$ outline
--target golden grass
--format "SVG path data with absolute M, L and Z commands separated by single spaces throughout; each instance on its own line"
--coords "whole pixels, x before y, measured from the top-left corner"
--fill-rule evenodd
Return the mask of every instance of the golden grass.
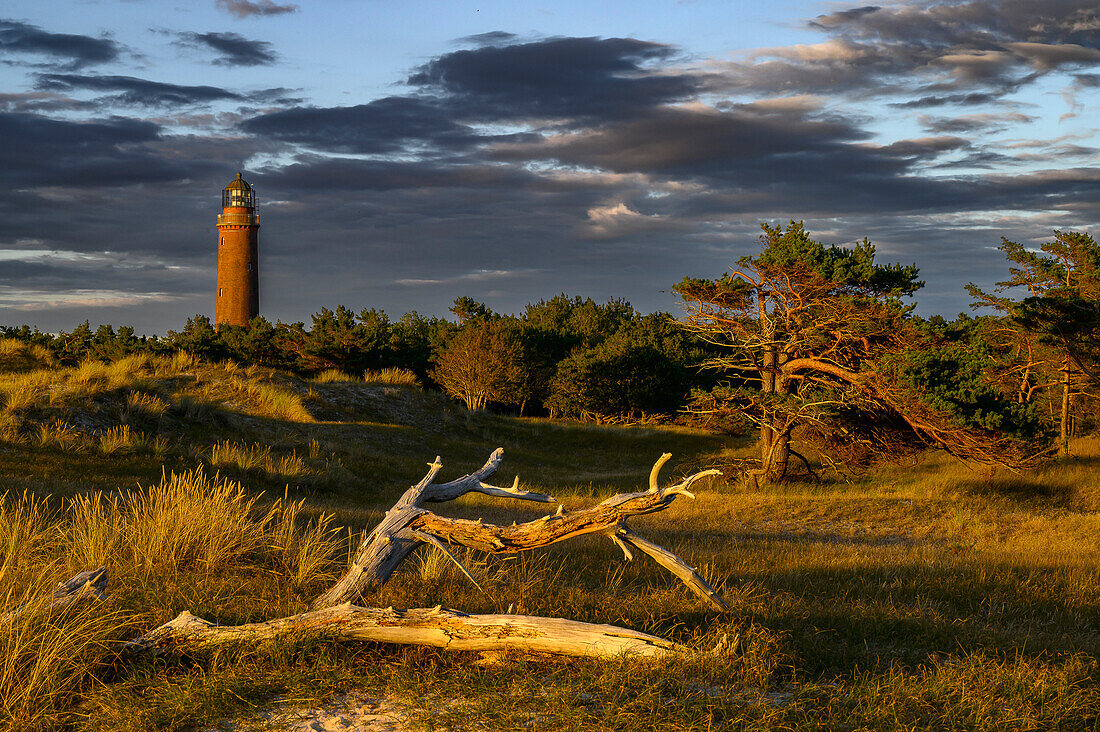
M 227 441 L 221 441 L 212 446 L 209 453 L 211 464 L 217 466 L 228 466 L 244 471 L 256 470 L 285 477 L 298 477 L 308 475 L 312 472 L 303 459 L 293 452 L 282 456 L 272 456 L 270 446 L 253 443 L 249 445 Z
M 0 668 L 0 728 L 15 730 L 44 729 L 57 723 L 61 711 L 72 704 L 71 695 L 92 680 L 92 668 L 101 664 L 108 654 L 107 642 L 119 627 L 117 615 L 81 604 L 62 612 L 50 610 L 50 594 L 64 569 L 59 557 L 63 550 L 63 542 L 45 498 L 23 495 L 17 498 L 5 494 L 0 499 Z M 13 617 L 3 618 L 4 613 L 18 608 L 22 611 Z
M 245 398 L 247 403 L 256 414 L 296 422 L 312 422 L 315 418 L 305 405 L 302 396 L 298 393 L 275 383 L 255 381 L 247 378 L 234 378 L 231 383 L 236 389 L 239 396 Z
M 319 383 L 331 383 L 354 382 L 360 381 L 358 379 L 350 375 L 339 369 L 326 369 L 312 377 L 312 381 Z
M 98 436 L 98 450 L 105 455 L 114 455 L 120 453 L 131 453 L 146 449 L 148 441 L 143 434 L 135 430 L 131 429 L 129 425 L 120 425 L 101 431 Z
M 95 682 L 95 670 L 104 667 L 111 654 L 110 643 L 117 640 L 121 622 L 118 616 L 90 603 L 80 603 L 63 611 L 50 611 L 48 594 L 52 588 L 53 566 L 45 566 L 34 581 L 21 591 L 0 583 L 0 600 L 5 608 L 23 607 L 24 612 L 13 620 L 0 624 L 0 728 L 12 730 L 43 730 L 58 726 L 69 714 L 74 696 Z
M 126 536 L 133 563 L 148 572 L 166 568 L 178 569 L 193 564 L 212 569 L 239 559 L 263 545 L 264 529 L 271 515 L 257 521 L 253 514 L 257 497 L 249 497 L 240 484 L 197 469 L 163 476 L 159 485 L 128 493 L 123 502 L 123 514 L 128 523 Z
M 396 367 L 389 367 L 378 370 L 366 370 L 363 375 L 363 382 L 374 385 L 412 386 L 420 388 L 421 384 L 419 379 L 414 372 L 408 369 Z
M 55 364 L 55 360 L 49 350 L 41 345 L 31 344 L 12 338 L 0 338 L 0 372 L 14 372 L 34 370 L 52 366 Z
M 285 495 L 272 509 L 273 519 L 268 525 L 268 548 L 274 555 L 280 567 L 294 588 L 301 588 L 319 580 L 334 581 L 334 561 L 346 547 L 342 536 L 344 528 L 332 526 L 333 514 L 320 513 L 313 519 L 305 519 L 305 498 L 294 502 Z

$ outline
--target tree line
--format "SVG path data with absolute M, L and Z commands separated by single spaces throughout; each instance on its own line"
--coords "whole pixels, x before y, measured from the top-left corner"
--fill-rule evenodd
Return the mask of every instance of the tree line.
M 912 299 L 922 286 L 916 265 L 876 263 L 874 246 L 865 240 L 851 248 L 827 246 L 813 239 L 801 223 L 763 225 L 759 253 L 740 258 L 730 271 L 714 279 L 686 278 L 675 287 L 687 315 L 641 314 L 623 299 L 604 302 L 563 294 L 527 305 L 520 314 L 500 314 L 470 296 L 455 299 L 451 319 L 408 313 L 395 321 L 379 310 L 321 309 L 308 323 L 273 323 L 258 317 L 247 327 L 215 326 L 200 314 L 164 337 L 137 337 L 132 328 L 83 324 L 68 333 L 48 334 L 25 326 L 1 328 L 3 335 L 46 345 L 62 364 L 90 359 L 113 360 L 132 353 L 187 351 L 209 360 L 230 360 L 311 374 L 335 368 L 351 375 L 388 367 L 403 367 L 472 408 L 607 422 L 687 417 L 726 432 L 757 431 L 760 449 L 753 477 L 771 481 L 810 467 L 810 461 L 793 448 L 796 441 L 813 444 L 820 459 L 851 468 L 933 446 L 981 463 L 1025 466 L 1055 450 L 1068 451 L 1069 436 L 1095 428 L 1100 390 L 1100 248 L 1087 233 L 1055 231 L 1053 240 L 1034 248 L 1003 239 L 1008 275 L 992 292 L 968 286 L 979 315 L 923 318 L 914 315 Z
M 50 334 L 25 326 L 0 328 L 0 334 L 46 346 L 61 364 L 74 365 L 86 359 L 110 361 L 135 353 L 172 353 L 182 350 L 211 361 L 227 360 L 286 370 L 307 376 L 334 369 L 352 376 L 392 367 L 410 369 L 429 387 L 440 388 L 473 409 L 490 408 L 526 415 L 544 415 L 605 422 L 674 418 L 692 388 L 708 388 L 714 377 L 697 369 L 706 349 L 668 313 L 639 314 L 625 299 L 598 303 L 591 299 L 563 294 L 528 305 L 519 315 L 497 313 L 469 296 L 454 300 L 452 320 L 410 312 L 395 321 L 377 309 L 324 308 L 307 323 L 273 323 L 259 316 L 246 327 L 213 324 L 206 315 L 191 316 L 182 329 L 163 336 L 138 337 L 131 328 L 102 325 L 94 329 L 86 322 L 67 332 Z

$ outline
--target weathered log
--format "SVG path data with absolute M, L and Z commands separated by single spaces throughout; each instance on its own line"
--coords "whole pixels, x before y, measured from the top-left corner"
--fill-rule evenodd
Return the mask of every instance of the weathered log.
M 651 470 L 648 491 L 619 494 L 587 509 L 567 513 L 559 504 L 558 512 L 533 521 L 505 526 L 440 516 L 420 507 L 422 503 L 452 500 L 471 491 L 543 502 L 554 501 L 549 495 L 519 491 L 518 477 L 510 489 L 491 486 L 481 482 L 499 467 L 504 450 L 498 447 L 480 471 L 436 487 L 430 483 L 441 467 L 438 456 L 422 480 L 407 491 L 384 519 L 361 544 L 355 560 L 338 582 L 314 602 L 315 609 L 357 600 L 381 586 L 404 559 L 422 544 L 455 545 L 491 553 L 513 553 L 543 547 L 583 534 L 602 533 L 609 535 L 622 547 L 625 540 L 643 551 L 683 581 L 686 586 L 717 610 L 729 611 L 729 606 L 697 572 L 673 554 L 631 532 L 624 523 L 628 517 L 665 510 L 677 496 L 695 497 L 688 489 L 698 480 L 721 473 L 716 470 L 700 471 L 663 490 L 658 484 L 659 469 L 672 457 L 668 452 L 662 455 Z
M 57 589 L 47 598 L 43 597 L 31 601 L 0 615 L 0 626 L 5 625 L 30 612 L 45 613 L 60 609 L 81 600 L 103 599 L 106 580 L 106 571 L 104 566 L 96 569 L 84 571 L 67 580 L 58 583 Z
M 287 637 L 302 638 L 320 635 L 328 638 L 430 646 L 452 651 L 491 651 L 510 650 L 566 656 L 612 657 L 626 655 L 645 657 L 661 657 L 687 650 L 662 638 L 614 626 L 591 624 L 562 619 L 516 615 L 471 615 L 439 607 L 403 610 L 357 607 L 349 603 L 274 620 L 237 626 L 223 626 L 208 622 L 185 611 L 168 623 L 124 644 L 124 650 L 136 653 L 158 653 L 169 649 L 187 651 L 204 650 L 227 644 L 253 643 Z

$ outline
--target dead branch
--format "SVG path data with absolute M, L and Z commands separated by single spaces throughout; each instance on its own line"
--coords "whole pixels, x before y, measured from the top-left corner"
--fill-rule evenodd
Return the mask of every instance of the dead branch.
M 628 517 L 663 511 L 678 496 L 695 497 L 688 488 L 698 480 L 721 473 L 715 469 L 699 472 L 663 489 L 658 486 L 658 473 L 672 455 L 665 453 L 656 463 L 650 474 L 649 489 L 643 492 L 618 494 L 593 507 L 568 513 L 559 505 L 558 513 L 518 525 L 502 526 L 440 516 L 419 507 L 423 502 L 452 500 L 472 490 L 498 496 L 546 502 L 554 500 L 548 495 L 519 491 L 517 479 L 511 488 L 498 488 L 481 482 L 500 466 L 503 450 L 499 447 L 479 471 L 442 486 L 432 486 L 431 481 L 442 466 L 438 456 L 424 479 L 407 491 L 385 518 L 362 543 L 355 559 L 345 574 L 333 587 L 314 602 L 315 609 L 357 600 L 381 586 L 404 559 L 422 544 L 459 546 L 495 554 L 514 553 L 547 546 L 582 534 L 599 533 L 610 535 L 621 547 L 623 541 L 633 544 L 685 582 L 686 586 L 717 610 L 728 611 L 730 607 L 692 568 L 672 553 L 642 539 L 625 527 Z
M 65 581 L 59 582 L 56 590 L 47 598 L 38 598 L 0 615 L 0 627 L 8 624 L 30 612 L 43 614 L 66 607 L 78 601 L 94 599 L 103 599 L 107 572 L 103 566 L 97 569 L 84 571 Z
M 614 626 L 591 624 L 562 619 L 516 615 L 471 615 L 440 607 L 403 610 L 358 607 L 348 603 L 279 619 L 236 626 L 223 626 L 206 621 L 185 611 L 171 621 L 125 644 L 123 650 L 135 653 L 158 653 L 169 649 L 190 651 L 211 649 L 220 645 L 317 636 L 363 641 L 431 646 L 450 651 L 491 651 L 510 650 L 566 656 L 613 657 L 623 655 L 661 657 L 686 650 L 676 644 L 654 636 Z

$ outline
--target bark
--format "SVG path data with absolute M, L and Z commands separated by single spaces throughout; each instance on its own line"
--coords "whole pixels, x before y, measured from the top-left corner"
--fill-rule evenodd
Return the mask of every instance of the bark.
M 1059 425 L 1059 451 L 1065 455 L 1069 455 L 1069 441 L 1071 425 L 1071 383 L 1072 371 L 1069 358 L 1064 360 L 1062 371 L 1062 388 L 1061 407 Z

